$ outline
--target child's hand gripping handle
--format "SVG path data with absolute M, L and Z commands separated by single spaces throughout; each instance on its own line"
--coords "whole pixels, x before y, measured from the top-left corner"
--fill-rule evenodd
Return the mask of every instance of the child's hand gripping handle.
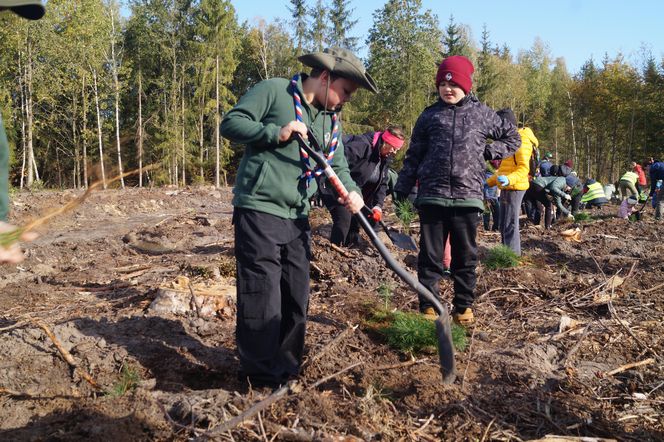
M 321 153 L 311 148 L 311 147 L 303 138 L 301 134 L 294 132 L 294 137 L 297 141 L 301 149 L 305 151 L 323 171 L 331 184 L 341 199 L 346 199 L 348 195 L 348 191 L 338 177 L 332 168 Z

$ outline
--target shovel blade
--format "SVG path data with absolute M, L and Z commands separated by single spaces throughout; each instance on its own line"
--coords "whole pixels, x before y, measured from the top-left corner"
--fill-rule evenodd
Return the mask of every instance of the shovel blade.
M 454 351 L 451 326 L 449 314 L 446 311 L 441 313 L 439 317 L 435 321 L 436 333 L 440 366 L 444 384 L 451 384 L 455 381 L 456 377 Z
M 390 230 L 386 230 L 388 236 L 392 242 L 395 246 L 404 250 L 417 251 L 417 245 L 414 239 L 408 235 L 398 232 Z

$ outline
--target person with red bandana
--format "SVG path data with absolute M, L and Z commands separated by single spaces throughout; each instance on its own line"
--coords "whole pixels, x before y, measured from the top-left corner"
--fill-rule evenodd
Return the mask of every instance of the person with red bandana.
M 343 136 L 343 143 L 352 179 L 361 189 L 365 205 L 373 210 L 369 220 L 376 222 L 381 221 L 384 201 L 387 194 L 389 169 L 394 156 L 403 146 L 405 137 L 402 128 L 395 126 L 388 126 L 384 131 L 372 132 L 359 135 Z M 319 179 L 319 188 L 323 202 L 330 212 L 333 222 L 330 240 L 333 244 L 348 246 L 358 245 L 360 224 L 345 207 L 338 202 L 334 189 L 330 188 L 323 179 Z

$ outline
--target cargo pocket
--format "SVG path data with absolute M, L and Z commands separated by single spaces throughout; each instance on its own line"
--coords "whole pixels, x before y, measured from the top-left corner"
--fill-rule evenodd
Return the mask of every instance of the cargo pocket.
M 257 179 L 252 188 L 250 193 L 253 195 L 257 193 L 261 188 L 267 177 L 270 167 L 270 163 L 266 161 L 261 166 L 259 174 Z
M 238 315 L 250 330 L 260 330 L 264 323 L 269 300 L 269 293 L 266 293 L 267 278 L 263 277 L 256 277 L 252 278 L 238 280 L 238 295 L 237 299 L 238 305 Z

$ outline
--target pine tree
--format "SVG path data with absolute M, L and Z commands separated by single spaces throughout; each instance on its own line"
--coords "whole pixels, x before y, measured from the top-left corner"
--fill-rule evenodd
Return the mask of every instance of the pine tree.
M 291 14 L 291 25 L 293 30 L 294 38 L 296 45 L 296 51 L 297 55 L 301 54 L 308 36 L 307 31 L 308 26 L 307 19 L 307 9 L 305 0 L 290 0 L 291 6 L 287 8 Z
M 329 19 L 331 24 L 330 30 L 329 41 L 330 45 L 348 49 L 354 52 L 356 52 L 359 38 L 347 36 L 351 29 L 357 24 L 358 20 L 352 20 L 351 16 L 353 9 L 349 8 L 349 0 L 332 0 L 332 4 L 328 12 Z
M 421 0 L 389 0 L 384 7 L 374 13 L 374 26 L 370 29 L 367 41 L 369 48 L 368 66 L 382 92 L 370 100 L 372 111 L 371 124 L 378 126 L 391 122 L 398 122 L 404 125 L 407 131 L 411 130 L 416 118 L 423 109 L 434 100 L 437 94 L 434 81 L 441 49 L 441 36 L 435 16 L 429 10 L 422 12 Z
M 443 58 L 453 55 L 459 55 L 470 56 L 471 52 L 469 40 L 467 35 L 464 31 L 463 27 L 455 23 L 453 15 L 451 15 L 447 26 L 444 31 L 443 48 Z
M 310 10 L 311 17 L 311 21 L 309 33 L 310 49 L 317 51 L 322 51 L 327 45 L 327 36 L 329 32 L 327 17 L 328 10 L 323 0 L 317 0 L 315 6 Z

